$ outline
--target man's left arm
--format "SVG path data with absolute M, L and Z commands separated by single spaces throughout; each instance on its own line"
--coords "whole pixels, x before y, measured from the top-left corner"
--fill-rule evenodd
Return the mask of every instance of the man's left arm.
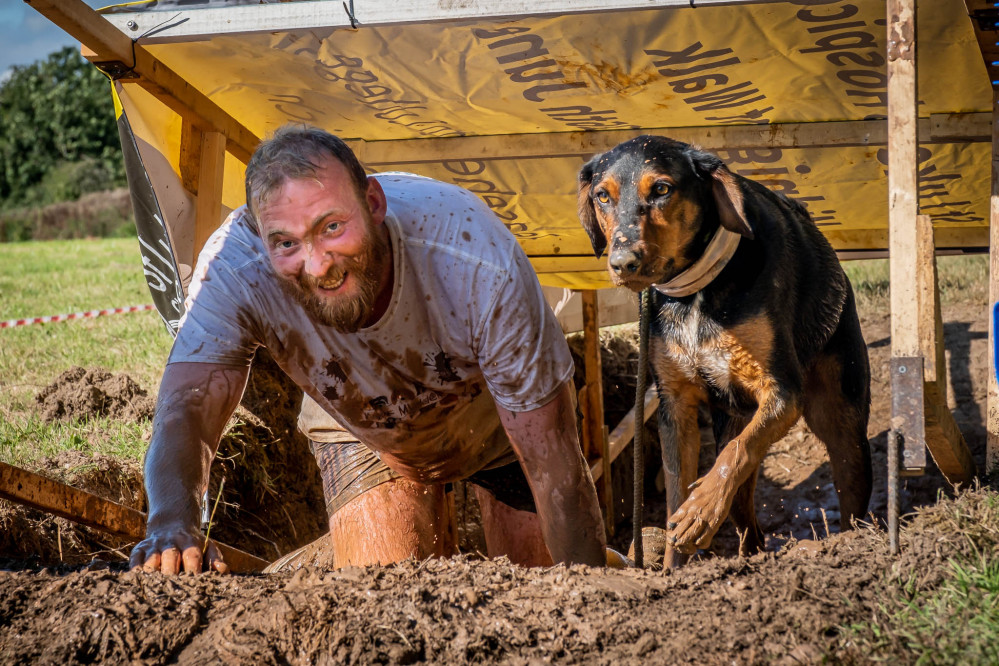
M 541 407 L 523 412 L 513 412 L 497 405 L 501 422 L 524 469 L 534 496 L 545 542 L 554 561 L 601 566 L 605 564 L 605 532 L 594 485 L 579 446 L 573 403 L 568 385 L 564 384 L 553 399 Z

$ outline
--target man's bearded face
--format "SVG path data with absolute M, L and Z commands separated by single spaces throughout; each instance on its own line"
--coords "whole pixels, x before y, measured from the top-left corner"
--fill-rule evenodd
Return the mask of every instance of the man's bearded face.
M 383 292 L 391 292 L 391 247 L 384 224 L 385 200 L 378 183 L 369 181 L 365 192 L 359 193 L 342 164 L 335 160 L 328 160 L 317 172 L 315 178 L 289 179 L 260 205 L 258 214 L 259 230 L 272 264 L 286 292 L 303 306 L 318 323 L 333 327 L 342 332 L 355 332 L 369 322 Z
M 361 328 L 370 316 L 381 287 L 380 283 L 385 264 L 390 257 L 391 249 L 388 239 L 377 233 L 369 220 L 368 233 L 360 252 L 356 257 L 343 257 L 331 264 L 329 269 L 321 279 L 302 271 L 296 279 L 281 278 L 285 288 L 316 321 L 346 333 L 355 332 Z M 352 289 L 348 292 L 329 294 L 331 286 L 337 293 L 342 289 L 348 275 L 352 277 Z

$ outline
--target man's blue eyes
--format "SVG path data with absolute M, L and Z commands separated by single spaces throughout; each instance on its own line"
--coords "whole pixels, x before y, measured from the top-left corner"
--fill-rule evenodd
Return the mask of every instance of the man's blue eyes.
M 290 249 L 294 247 L 298 244 L 297 241 L 291 240 L 279 240 L 274 243 L 274 247 L 278 249 Z M 323 229 L 325 233 L 334 233 L 338 232 L 342 224 L 341 222 L 329 222 Z

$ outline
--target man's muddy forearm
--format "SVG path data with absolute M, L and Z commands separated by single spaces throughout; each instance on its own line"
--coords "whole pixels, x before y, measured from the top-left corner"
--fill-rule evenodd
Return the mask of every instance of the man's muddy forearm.
M 198 525 L 200 500 L 207 483 L 210 464 L 225 426 L 241 396 L 247 375 L 247 369 L 205 364 L 182 363 L 168 366 L 161 384 L 153 426 L 153 436 L 144 467 L 146 488 L 149 501 L 148 529 L 163 525 L 191 527 Z
M 523 465 L 535 498 L 544 538 L 554 561 L 602 566 L 605 562 L 605 533 L 595 488 L 579 447 L 571 396 L 568 387 L 563 387 L 555 399 L 538 409 L 521 413 L 515 413 L 500 409 L 501 420 Z

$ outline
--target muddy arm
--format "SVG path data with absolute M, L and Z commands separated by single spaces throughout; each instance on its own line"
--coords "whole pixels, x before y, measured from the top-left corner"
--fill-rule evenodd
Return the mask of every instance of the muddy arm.
M 131 568 L 141 567 L 148 571 L 160 570 L 164 573 L 175 573 L 182 569 L 189 572 L 202 570 L 204 539 L 199 529 L 200 499 L 207 485 L 209 468 L 225 426 L 240 401 L 250 368 L 200 363 L 176 363 L 167 366 L 159 390 L 151 444 L 145 458 L 144 472 L 149 508 L 145 539 L 133 549 L 130 561 Z M 211 545 L 207 552 L 207 566 L 220 570 L 225 568 L 216 550 Z
M 545 542 L 554 562 L 579 563 L 602 567 L 605 563 L 605 535 L 594 484 L 580 450 L 571 396 L 566 385 L 550 403 L 534 410 L 517 413 L 497 407 L 503 425 L 524 469 L 534 496 Z

